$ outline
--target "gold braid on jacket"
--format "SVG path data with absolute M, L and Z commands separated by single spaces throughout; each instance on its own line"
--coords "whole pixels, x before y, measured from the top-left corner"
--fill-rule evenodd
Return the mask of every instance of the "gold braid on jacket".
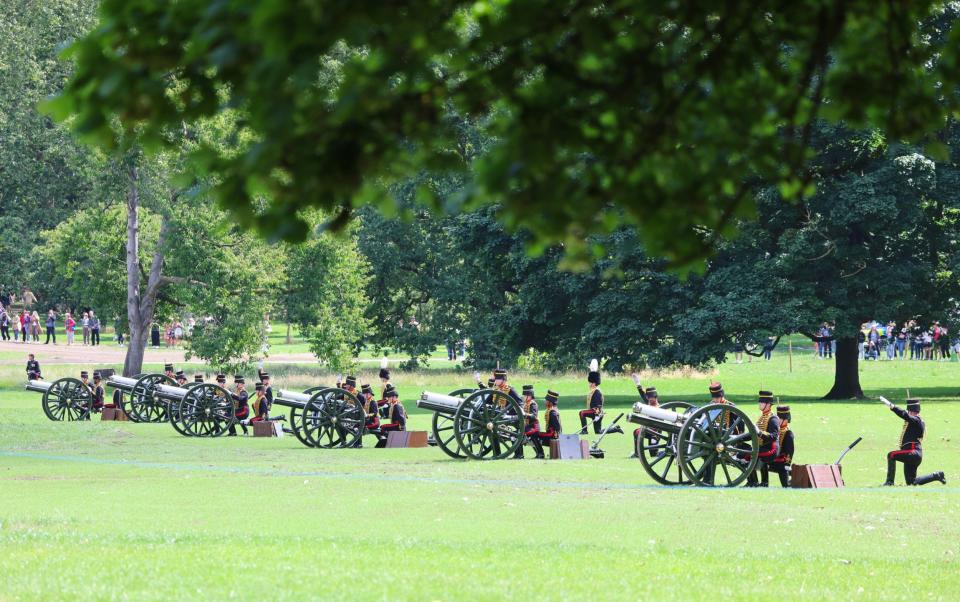
M 903 427 L 900 435 L 898 449 L 902 449 L 903 445 L 904 437 L 908 426 L 908 422 L 904 421 Z
M 789 429 L 789 421 L 783 420 L 780 425 L 779 438 L 779 449 L 782 450 L 783 448 L 783 443 L 785 436 Z M 792 457 L 787 454 L 780 453 L 785 458 L 788 463 L 792 462 Z
M 504 382 L 496 388 L 500 391 L 505 394 L 498 399 L 498 405 L 502 408 L 508 405 L 510 397 L 509 394 L 510 389 L 510 385 Z
M 764 411 L 761 415 L 756 425 L 757 429 L 761 436 L 769 438 L 767 431 L 768 424 L 772 415 L 771 411 Z

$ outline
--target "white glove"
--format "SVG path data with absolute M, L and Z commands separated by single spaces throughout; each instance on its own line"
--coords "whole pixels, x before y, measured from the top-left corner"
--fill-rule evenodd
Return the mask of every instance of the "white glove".
M 477 382 L 479 382 L 481 377 L 480 373 L 477 371 L 474 372 L 474 377 Z
M 880 396 L 880 400 L 889 408 L 893 408 L 894 404 L 882 396 Z
M 636 385 L 639 386 L 641 382 L 640 376 L 636 373 L 632 373 L 632 378 Z

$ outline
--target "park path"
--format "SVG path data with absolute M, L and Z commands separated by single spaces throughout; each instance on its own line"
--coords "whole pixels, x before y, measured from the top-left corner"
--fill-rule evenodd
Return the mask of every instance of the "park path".
M 57 345 L 52 344 L 0 341 L 0 353 L 22 353 L 24 362 L 28 353 L 34 353 L 41 364 L 73 364 L 77 363 L 90 364 L 123 364 L 126 354 L 126 347 L 119 346 L 112 342 L 95 346 L 87 346 L 76 344 L 69 346 L 62 342 Z M 145 353 L 145 363 L 173 363 L 177 365 L 188 363 L 201 365 L 203 361 L 195 358 L 190 362 L 186 362 L 184 349 L 163 347 L 156 349 L 148 347 Z M 310 353 L 270 355 L 267 363 L 315 363 L 316 359 Z M 23 363 L 18 359 L 4 359 L 0 363 L 4 364 L 15 363 Z

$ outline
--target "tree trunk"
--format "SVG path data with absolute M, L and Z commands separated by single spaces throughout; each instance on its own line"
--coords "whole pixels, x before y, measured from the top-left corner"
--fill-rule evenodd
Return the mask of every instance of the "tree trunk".
M 859 354 L 857 338 L 837 338 L 837 347 L 835 357 L 835 378 L 833 387 L 824 397 L 824 399 L 863 399 L 864 395 L 860 385 L 858 368 Z
M 289 316 L 287 319 L 286 341 L 287 345 L 292 344 L 291 327 L 289 320 Z
M 140 310 L 140 274 L 139 251 L 139 200 L 138 173 L 136 167 L 132 165 L 127 172 L 130 183 L 127 199 L 127 232 L 126 255 L 127 281 L 127 306 L 130 337 L 124 364 L 123 376 L 131 376 L 142 372 L 142 367 L 146 340 L 142 337 L 143 325 Z

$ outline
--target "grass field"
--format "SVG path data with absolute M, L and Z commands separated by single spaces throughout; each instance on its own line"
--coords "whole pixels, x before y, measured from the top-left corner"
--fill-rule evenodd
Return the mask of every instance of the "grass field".
M 38 395 L 22 391 L 20 362 L 0 369 L 0 600 L 101 599 L 581 599 L 956 599 L 960 586 L 960 456 L 951 435 L 960 417 L 960 363 L 872 363 L 863 366 L 862 381 L 868 393 L 902 401 L 906 388 L 923 397 L 928 433 L 921 472 L 945 469 L 948 486 L 878 488 L 884 477 L 885 454 L 897 441 L 901 422 L 877 402 L 818 402 L 831 382 L 832 364 L 797 354 L 791 373 L 783 355 L 769 362 L 723 366 L 714 374 L 688 373 L 650 377 L 665 399 L 704 401 L 708 379 L 720 378 L 735 401 L 755 415 L 754 397 L 759 387 L 770 388 L 792 407 L 800 463 L 830 462 L 858 435 L 865 439 L 844 461 L 845 490 L 716 489 L 656 487 L 630 455 L 630 437 L 610 435 L 604 442 L 607 459 L 578 462 L 521 461 L 451 462 L 438 449 L 376 450 L 319 450 L 306 449 L 294 439 L 186 439 L 167 426 L 123 423 L 51 423 L 41 413 Z M 415 411 L 413 400 L 423 387 L 442 391 L 470 384 L 469 374 L 433 370 L 394 378 L 412 414 L 411 428 L 427 428 L 428 415 Z M 565 431 L 572 432 L 586 391 L 582 375 L 516 377 L 513 384 L 535 383 L 541 396 L 548 385 L 560 390 Z M 301 387 L 325 376 L 305 368 L 270 366 L 279 386 Z M 636 395 L 630 379 L 607 379 L 603 386 L 610 404 L 626 410 Z M 77 371 L 79 366 L 54 366 L 47 378 Z

